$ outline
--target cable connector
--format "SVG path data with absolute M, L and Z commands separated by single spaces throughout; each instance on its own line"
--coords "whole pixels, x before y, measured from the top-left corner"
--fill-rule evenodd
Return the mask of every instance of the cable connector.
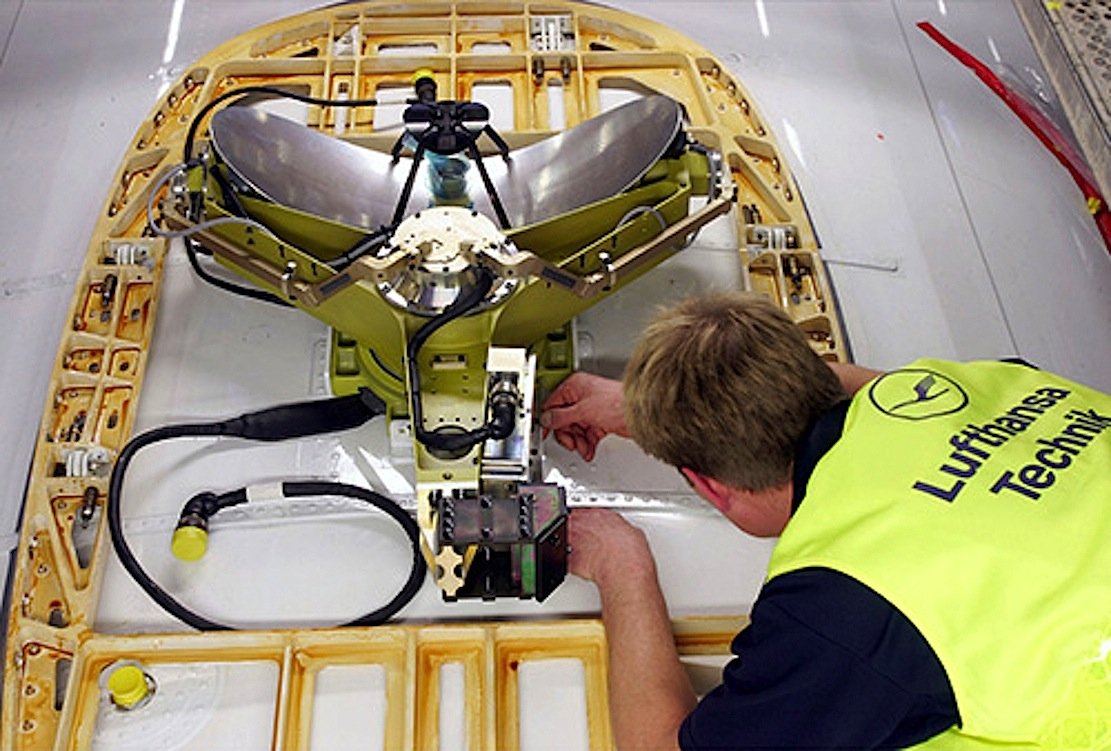
M 515 384 L 510 379 L 503 379 L 496 382 L 491 389 L 489 400 L 490 419 L 487 424 L 489 431 L 489 438 L 496 440 L 502 440 L 508 437 L 513 433 L 516 426 L 516 414 L 520 404 L 521 396 Z
M 421 68 L 414 72 L 412 79 L 417 102 L 434 103 L 437 101 L 437 86 L 433 71 L 429 68 Z
M 171 541 L 171 549 L 174 556 L 183 561 L 197 561 L 207 552 L 208 520 L 220 508 L 216 494 L 210 492 L 203 492 L 188 500 L 182 510 Z
M 222 434 L 262 441 L 275 441 L 319 435 L 358 427 L 377 415 L 385 414 L 386 406 L 383 400 L 365 387 L 355 394 L 327 399 L 320 399 L 282 405 L 242 415 L 224 422 Z

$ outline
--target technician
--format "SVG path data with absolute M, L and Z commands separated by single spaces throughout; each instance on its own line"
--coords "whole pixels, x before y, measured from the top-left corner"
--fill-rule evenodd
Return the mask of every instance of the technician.
M 764 583 L 718 688 L 698 700 L 679 661 L 647 537 L 619 515 L 605 510 L 577 510 L 571 515 L 571 572 L 598 585 L 607 635 L 612 725 L 620 749 L 933 747 L 942 748 L 1111 748 L 1111 396 L 1023 364 L 1006 362 L 957 363 L 925 359 L 888 373 L 823 362 L 784 313 L 760 296 L 718 295 L 685 301 L 660 315 L 643 333 L 621 383 L 580 372 L 568 378 L 547 400 L 541 421 L 562 445 L 592 459 L 599 441 L 608 434 L 631 437 L 647 452 L 678 468 L 694 489 L 738 527 L 754 536 L 779 536 Z

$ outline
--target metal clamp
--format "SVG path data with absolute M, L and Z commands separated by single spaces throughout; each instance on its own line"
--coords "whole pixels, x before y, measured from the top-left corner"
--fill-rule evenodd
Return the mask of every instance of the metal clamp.
M 291 260 L 286 263 L 285 269 L 280 278 L 280 289 L 283 296 L 287 298 L 293 298 L 292 289 L 292 285 L 297 269 L 297 263 Z
M 605 283 L 603 287 L 603 291 L 608 291 L 612 289 L 616 282 L 616 271 L 611 254 L 607 251 L 599 251 L 598 256 L 599 260 L 606 275 Z

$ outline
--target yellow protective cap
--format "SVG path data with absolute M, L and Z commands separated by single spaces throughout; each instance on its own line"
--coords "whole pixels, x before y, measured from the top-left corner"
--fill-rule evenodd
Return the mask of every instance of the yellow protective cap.
M 108 677 L 106 686 L 114 704 L 125 709 L 131 709 L 146 698 L 151 691 L 145 673 L 137 666 L 128 664 L 117 667 Z
M 208 533 L 199 527 L 188 525 L 177 527 L 173 533 L 171 547 L 173 555 L 182 561 L 197 561 L 206 554 Z
M 415 85 L 421 78 L 427 78 L 435 80 L 435 75 L 433 70 L 429 68 L 418 68 L 413 74 L 410 81 Z

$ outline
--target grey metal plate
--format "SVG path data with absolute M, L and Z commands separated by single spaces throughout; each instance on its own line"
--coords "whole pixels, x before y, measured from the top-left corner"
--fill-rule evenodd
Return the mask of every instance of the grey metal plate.
M 219 154 L 237 175 L 271 201 L 321 217 L 373 230 L 391 221 L 398 197 L 412 163 L 409 158 L 392 165 L 389 155 L 366 149 L 258 109 L 232 106 L 218 112 L 211 121 L 212 140 Z M 511 224 L 515 227 L 533 224 L 614 195 L 638 181 L 674 140 L 681 125 L 681 107 L 669 97 L 655 95 L 634 100 L 559 134 L 512 152 L 509 162 L 495 156 L 484 160 Z M 406 214 L 430 205 L 431 196 L 426 184 L 426 164 L 421 165 Z M 469 173 L 469 188 L 476 210 L 493 217 L 494 211 L 474 168 Z

